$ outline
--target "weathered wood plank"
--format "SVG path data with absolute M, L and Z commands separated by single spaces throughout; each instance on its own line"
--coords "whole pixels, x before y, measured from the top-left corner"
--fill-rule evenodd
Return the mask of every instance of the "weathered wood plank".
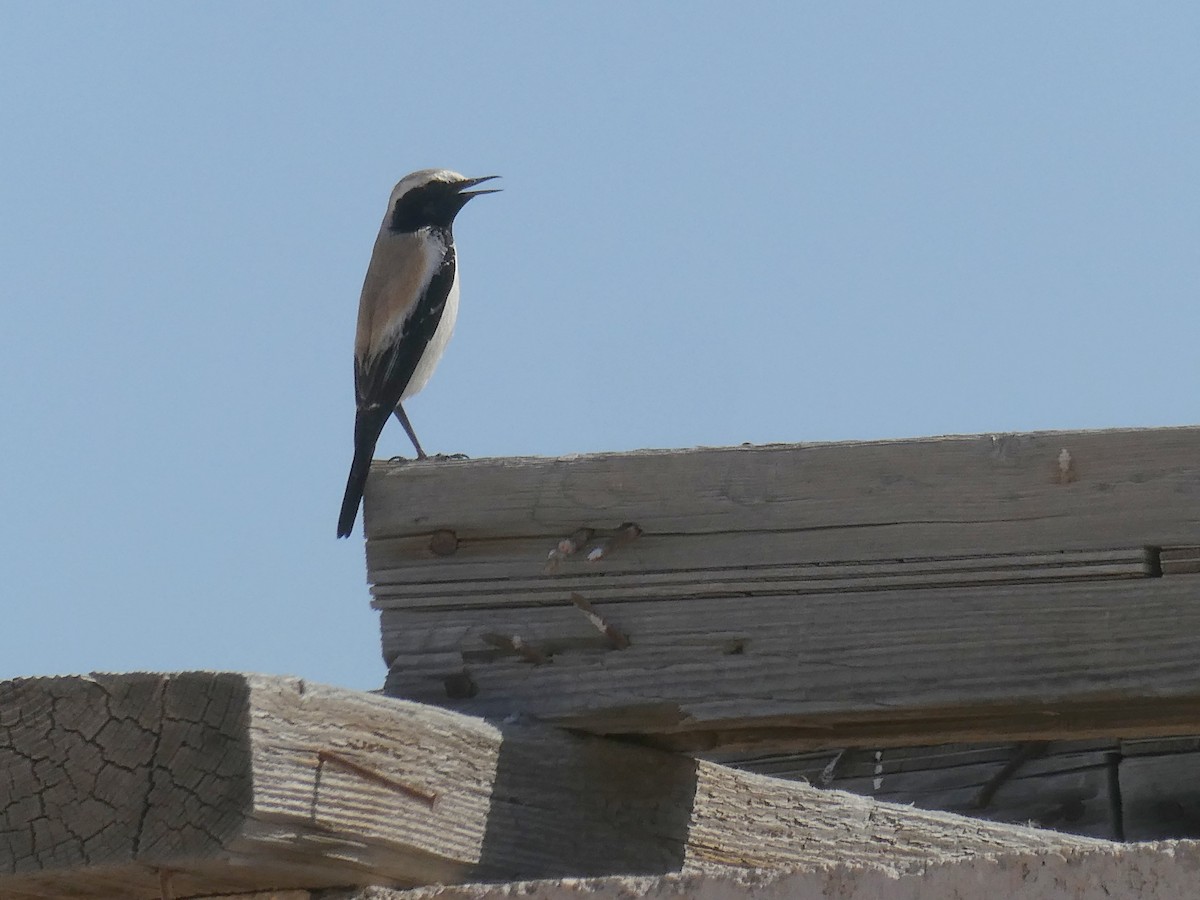
M 1112 777 L 1119 761 L 1119 741 L 1101 741 L 1022 744 L 980 744 L 814 751 L 769 754 L 713 753 L 708 756 L 715 761 L 773 777 L 803 780 L 818 786 L 846 790 L 871 798 L 967 815 L 994 821 L 1019 823 L 1114 840 L 1121 836 L 1120 798 L 1113 795 Z
M 624 900 L 645 896 L 661 900 L 926 900 L 981 900 L 985 898 L 1021 898 L 1025 900 L 1179 900 L 1194 897 L 1200 878 L 1200 849 L 1195 842 L 1162 844 L 1110 845 L 1103 848 L 1044 853 L 1022 853 L 928 865 L 917 871 L 899 873 L 886 866 L 832 866 L 796 871 L 745 872 L 651 877 L 627 877 L 495 885 L 470 885 L 421 888 L 410 891 L 324 892 L 313 900 L 511 900 L 516 897 L 532 900 Z
M 157 896 L 161 884 L 156 865 L 166 866 L 180 854 L 203 858 L 215 855 L 235 831 L 250 792 L 248 742 L 231 727 L 230 713 L 244 706 L 245 683 L 240 679 L 217 675 L 175 681 L 147 674 L 119 677 L 101 675 L 86 679 L 71 678 L 24 680 L 0 684 L 0 862 L 0 895 L 17 898 L 119 896 L 131 879 L 137 884 L 132 896 Z M 88 880 L 39 880 L 40 873 L 72 870 L 83 866 L 93 867 Z M 177 756 L 179 761 L 170 778 L 160 760 Z M 235 889 L 242 885 L 234 876 L 219 886 Z M 133 859 L 146 860 L 146 866 L 131 872 Z
M 1127 581 L 865 592 L 848 599 L 834 594 L 717 597 L 667 603 L 648 600 L 594 605 L 632 643 L 616 651 L 566 598 L 556 607 L 382 611 L 387 692 L 486 716 L 525 714 L 599 733 L 634 733 L 671 737 L 670 746 L 696 749 L 722 744 L 826 747 L 1194 734 L 1200 731 L 1200 576 L 1184 575 Z M 549 661 L 540 666 L 486 638 L 490 635 L 515 635 Z M 447 679 L 469 677 L 470 690 L 447 690 Z
M 993 584 L 1031 584 L 1154 577 L 1158 572 L 1155 554 L 1144 547 L 1124 550 L 1079 551 L 1003 556 L 869 562 L 830 562 L 802 565 L 710 567 L 682 570 L 619 573 L 564 571 L 555 577 L 523 577 L 515 570 L 519 565 L 529 569 L 528 559 L 489 566 L 487 574 L 472 578 L 469 570 L 459 571 L 457 580 L 450 580 L 452 565 L 437 566 L 427 573 L 415 566 L 375 572 L 375 609 L 441 609 L 552 605 L 573 592 L 585 592 L 594 601 L 621 602 L 643 599 L 661 600 L 781 594 L 850 593 L 878 590 L 949 588 Z M 429 581 L 415 581 L 425 573 Z
M 463 540 L 504 536 L 563 538 L 582 526 L 608 529 L 632 520 L 648 535 L 755 531 L 805 531 L 815 559 L 884 559 L 896 557 L 1037 551 L 1197 544 L 1200 533 L 1200 428 L 1185 428 L 968 436 L 885 442 L 795 445 L 613 454 L 554 459 L 490 459 L 419 464 L 376 463 L 366 489 L 365 517 L 368 540 L 412 537 L 447 528 Z
M 0 685 L 0 893 L 7 900 L 58 898 L 158 898 L 166 887 L 176 896 L 377 883 L 405 884 L 626 873 L 697 872 L 727 866 L 765 867 L 882 861 L 900 869 L 1009 850 L 1104 846 L 1078 838 L 911 809 L 769 778 L 663 752 L 516 723 L 500 725 L 402 701 L 265 676 L 195 673 L 18 680 Z
M 1014 570 L 1035 575 L 1038 570 L 1129 564 L 1140 577 L 1156 562 L 1156 553 L 1145 547 L 1010 554 L 979 553 L 969 556 L 943 557 L 934 556 L 879 560 L 841 559 L 797 560 L 805 553 L 801 534 L 794 531 L 754 534 L 650 535 L 597 562 L 586 561 L 583 550 L 558 565 L 552 573 L 545 571 L 550 542 L 541 538 L 461 542 L 453 556 L 406 558 L 409 549 L 393 549 L 389 556 L 372 547 L 377 563 L 372 567 L 381 585 L 438 585 L 509 579 L 521 579 L 552 585 L 569 578 L 607 579 L 643 575 L 660 576 L 738 570 L 754 573 L 788 570 L 829 578 L 885 578 L 892 575 L 949 574 Z
M 815 568 L 828 566 L 855 576 L 883 576 L 907 571 L 939 573 L 1044 568 L 1154 562 L 1154 554 L 1143 546 L 1069 551 L 1044 548 L 1038 552 L 1004 554 L 983 552 L 949 557 L 931 554 L 876 560 L 859 557 L 835 557 L 822 554 L 801 530 L 763 532 L 644 535 L 603 559 L 591 561 L 587 554 L 602 541 L 585 542 L 580 551 L 558 563 L 552 572 L 547 571 L 548 555 L 557 542 L 547 538 L 503 538 L 456 540 L 453 552 L 433 553 L 429 536 L 372 541 L 367 546 L 368 568 L 376 582 L 381 585 L 426 584 L 508 579 L 540 579 L 551 583 L 565 577 L 599 577 L 649 573 L 689 572 L 727 569 L 766 570 L 775 567 Z

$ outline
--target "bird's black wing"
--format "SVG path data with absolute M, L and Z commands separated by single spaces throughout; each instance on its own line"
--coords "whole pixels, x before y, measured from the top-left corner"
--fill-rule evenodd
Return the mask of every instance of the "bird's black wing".
M 355 362 L 355 379 L 357 407 L 354 440 L 354 453 L 339 518 L 338 537 L 346 537 L 351 533 L 365 486 L 376 444 L 384 426 L 398 403 L 440 323 L 455 277 L 456 263 L 454 245 L 450 242 L 444 259 L 393 344 L 372 358 Z

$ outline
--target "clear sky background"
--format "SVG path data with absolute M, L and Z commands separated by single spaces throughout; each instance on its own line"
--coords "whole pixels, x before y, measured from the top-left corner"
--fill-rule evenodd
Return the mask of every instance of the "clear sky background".
M 1200 5 L 1187 3 L 647 4 L 153 3 L 0 4 L 0 364 L 5 412 L 0 430 L 0 677 L 98 670 L 219 668 L 293 674 L 356 688 L 378 687 L 384 675 L 365 579 L 361 538 L 333 538 L 349 458 L 353 415 L 351 347 L 361 281 L 390 187 L 407 171 L 432 166 L 503 176 L 504 193 L 474 200 L 457 221 L 463 299 L 457 334 L 432 383 L 407 407 L 426 448 L 476 457 L 1022 430 L 1183 424 L 1197 421 L 1200 263 Z M 393 422 L 377 455 L 410 452 Z

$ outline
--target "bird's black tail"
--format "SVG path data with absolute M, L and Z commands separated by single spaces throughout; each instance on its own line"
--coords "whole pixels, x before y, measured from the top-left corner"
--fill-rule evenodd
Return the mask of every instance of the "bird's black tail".
M 348 537 L 352 533 L 359 505 L 363 495 L 372 459 L 379 436 L 391 412 L 387 410 L 369 409 L 359 411 L 356 416 L 355 427 L 354 456 L 348 477 L 338 523 L 338 538 Z

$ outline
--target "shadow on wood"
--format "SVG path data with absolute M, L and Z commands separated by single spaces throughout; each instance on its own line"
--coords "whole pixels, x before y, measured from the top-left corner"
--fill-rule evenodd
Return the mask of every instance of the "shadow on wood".
M 573 737 L 547 744 L 544 728 L 500 725 L 502 739 L 497 757 L 486 827 L 480 846 L 478 879 L 503 881 L 612 874 L 615 861 L 628 874 L 661 874 L 680 871 L 685 867 L 696 784 L 696 761 L 636 747 L 622 747 L 616 755 L 607 743 Z

